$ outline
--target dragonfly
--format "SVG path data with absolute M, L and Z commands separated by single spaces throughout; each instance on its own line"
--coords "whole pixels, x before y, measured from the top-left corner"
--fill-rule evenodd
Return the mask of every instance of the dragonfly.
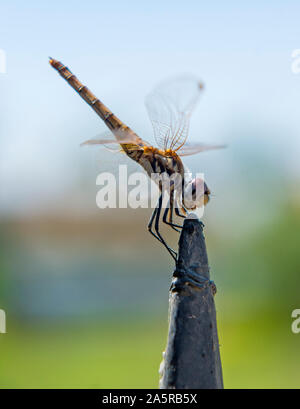
M 150 178 L 153 174 L 168 175 L 171 179 L 168 194 L 168 202 L 163 210 L 164 189 L 162 181 L 158 181 L 159 191 L 158 202 L 152 213 L 148 225 L 148 231 L 164 246 L 175 261 L 177 260 L 177 252 L 171 248 L 161 234 L 160 227 L 161 220 L 176 231 L 180 231 L 182 225 L 174 222 L 174 214 L 179 217 L 184 218 L 192 211 L 207 204 L 210 199 L 211 192 L 202 178 L 190 178 L 181 158 L 190 155 L 213 149 L 223 148 L 225 145 L 207 145 L 200 143 L 187 143 L 191 115 L 205 86 L 198 79 L 191 77 L 183 77 L 165 82 L 157 86 L 146 98 L 145 104 L 152 124 L 155 139 L 157 146 L 153 146 L 139 136 L 130 128 L 126 125 L 108 108 L 84 85 L 78 79 L 64 64 L 50 57 L 49 63 L 60 75 L 81 97 L 96 113 L 104 122 L 109 130 L 109 135 L 92 139 L 82 143 L 82 145 L 97 145 L 118 144 L 125 154 L 144 168 Z M 178 184 L 173 176 L 179 176 Z

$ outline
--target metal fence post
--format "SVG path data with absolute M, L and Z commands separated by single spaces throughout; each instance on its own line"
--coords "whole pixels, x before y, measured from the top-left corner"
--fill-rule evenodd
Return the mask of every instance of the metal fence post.
M 222 367 L 221 365 L 214 298 L 216 287 L 210 279 L 209 268 L 202 222 L 197 219 L 185 219 L 179 243 L 179 256 L 173 276 L 169 297 L 169 331 L 167 345 L 160 371 L 161 375 L 160 384 L 160 389 L 223 389 Z

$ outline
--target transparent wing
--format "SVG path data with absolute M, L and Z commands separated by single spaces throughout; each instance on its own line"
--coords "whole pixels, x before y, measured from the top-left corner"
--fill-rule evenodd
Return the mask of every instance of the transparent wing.
M 155 139 L 159 147 L 164 150 L 169 149 L 176 150 L 183 146 L 187 138 L 189 129 L 190 117 L 194 109 L 203 89 L 203 84 L 194 78 L 185 76 L 161 84 L 155 88 L 153 92 L 146 97 L 145 104 L 153 127 Z
M 150 145 L 148 143 L 137 136 L 136 134 L 127 132 L 123 130 L 119 130 L 112 133 L 111 131 L 107 131 L 97 135 L 93 138 L 84 142 L 79 146 L 92 145 L 100 145 L 121 144 L 130 144 L 142 146 L 146 145 L 146 146 Z
M 102 145 L 106 143 L 119 144 L 119 143 L 114 136 L 110 131 L 106 131 L 95 136 L 95 137 L 81 143 L 80 146 L 91 145 Z
M 210 150 L 221 149 L 226 148 L 226 145 L 209 145 L 198 143 L 189 143 L 191 144 L 186 144 L 179 149 L 177 153 L 181 156 L 187 156 Z

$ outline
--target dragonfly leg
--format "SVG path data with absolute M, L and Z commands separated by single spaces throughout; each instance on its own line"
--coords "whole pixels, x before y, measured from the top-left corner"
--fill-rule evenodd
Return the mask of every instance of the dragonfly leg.
M 171 204 L 171 210 L 169 214 L 169 222 L 173 223 L 174 208 L 176 209 L 175 210 L 175 215 L 176 213 L 177 215 L 176 210 L 178 210 L 177 201 L 177 200 L 174 195 L 174 191 L 170 198 Z M 181 228 L 184 226 L 176 224 L 174 224 L 178 227 Z M 179 211 L 179 216 L 186 218 L 185 217 L 185 216 L 180 214 Z M 175 207 L 174 204 L 175 202 Z
M 164 212 L 163 218 L 163 222 L 166 224 L 171 226 L 175 231 L 179 232 L 181 231 L 177 229 L 180 228 L 182 228 L 182 225 L 177 224 L 173 223 L 173 219 L 174 203 L 174 193 L 170 193 L 170 198 L 167 206 Z M 167 218 L 167 216 L 168 217 L 168 221 Z M 169 215 L 169 218 L 168 216 Z
M 148 226 L 148 231 L 160 242 L 165 245 L 163 240 L 154 232 L 153 232 L 152 228 L 154 221 L 155 218 L 158 210 L 158 207 L 156 207 L 153 212 L 149 221 Z M 175 254 L 173 255 L 177 255 L 177 254 L 173 249 L 169 249 Z
M 177 229 L 183 227 L 180 225 L 175 224 L 172 222 L 172 218 L 171 215 L 173 210 L 172 209 L 167 207 L 164 212 L 163 217 L 163 222 L 168 225 L 172 227 L 175 231 L 179 232 L 181 231 Z M 169 214 L 169 220 L 167 220 L 168 216 Z
M 148 224 L 148 231 L 165 246 L 167 250 L 175 261 L 177 260 L 177 253 L 167 245 L 166 241 L 164 240 L 159 231 L 159 222 L 162 205 L 162 194 L 159 199 L 157 207 L 154 210 L 151 216 L 150 220 Z M 156 233 L 153 232 L 152 228 L 154 221 L 155 219 L 155 231 Z
M 160 215 L 162 207 L 163 194 L 161 194 L 159 198 L 157 210 L 156 214 L 155 225 L 155 229 L 156 233 L 159 237 L 164 245 L 175 261 L 177 260 L 177 253 L 172 249 L 171 249 L 161 235 L 159 231 L 159 223 Z
M 148 225 L 148 231 L 156 238 L 161 242 L 160 238 L 153 232 L 152 228 L 155 216 L 156 216 L 157 211 L 157 207 L 156 207 L 153 212 L 150 218 Z
M 185 218 L 186 218 L 186 211 L 182 206 L 180 209 L 183 210 L 184 214 L 181 214 L 179 208 L 176 206 L 175 207 L 175 214 L 180 217 Z

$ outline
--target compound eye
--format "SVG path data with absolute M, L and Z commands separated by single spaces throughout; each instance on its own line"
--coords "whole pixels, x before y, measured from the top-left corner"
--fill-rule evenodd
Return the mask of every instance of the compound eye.
M 204 181 L 204 192 L 207 196 L 208 195 L 211 193 L 206 183 Z
M 194 197 L 196 193 L 196 184 L 193 180 L 192 185 L 192 196 Z

